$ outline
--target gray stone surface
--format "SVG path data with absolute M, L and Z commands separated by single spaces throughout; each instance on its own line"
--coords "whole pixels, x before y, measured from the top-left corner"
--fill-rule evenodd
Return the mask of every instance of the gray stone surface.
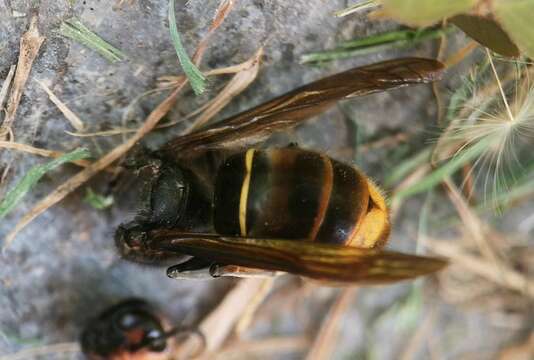
M 178 61 L 168 35 L 167 0 L 134 0 L 120 5 L 115 1 L 69 1 L 42 0 L 38 1 L 3 0 L 0 4 L 0 79 L 4 79 L 10 65 L 17 62 L 19 38 L 26 28 L 31 14 L 38 13 L 40 29 L 46 40 L 34 65 L 16 119 L 14 129 L 17 141 L 55 150 L 67 151 L 82 145 L 90 148 L 93 154 L 101 155 L 122 141 L 120 136 L 90 139 L 69 136 L 63 131 L 72 129 L 34 80 L 44 81 L 83 120 L 90 131 L 105 130 L 115 126 L 137 126 L 162 98 L 147 97 L 132 108 L 127 106 L 140 94 L 155 87 L 158 76 L 180 73 Z M 124 297 L 134 295 L 148 298 L 160 306 L 177 322 L 195 322 L 220 299 L 231 284 L 229 280 L 202 282 L 172 281 L 165 276 L 163 269 L 140 266 L 123 261 L 116 255 L 112 239 L 114 227 L 132 214 L 126 194 L 118 194 L 116 206 L 104 211 L 95 210 L 81 200 L 86 189 L 82 188 L 40 217 L 20 233 L 9 250 L 0 256 L 0 354 L 10 353 L 29 345 L 74 341 L 88 317 Z M 300 54 L 333 46 L 338 40 L 383 31 L 394 26 L 386 22 L 368 23 L 362 15 L 339 21 L 330 14 L 344 5 L 344 1 L 323 1 L 319 0 L 277 1 L 239 1 L 211 42 L 202 65 L 203 70 L 239 63 L 250 57 L 260 45 L 265 45 L 265 56 L 257 81 L 221 114 L 228 115 L 324 75 L 357 65 L 394 57 L 400 53 L 384 53 L 317 67 L 299 65 Z M 354 152 L 343 150 L 354 145 L 358 133 L 359 141 L 378 138 L 402 130 L 414 135 L 410 143 L 398 151 L 412 152 L 423 144 L 424 130 L 431 128 L 435 117 L 435 107 L 428 87 L 420 86 L 347 102 L 303 126 L 290 139 L 304 146 L 322 150 L 345 161 L 354 161 Z M 372 354 L 381 359 L 394 359 L 409 335 L 395 333 L 387 323 L 377 330 L 368 326 L 378 314 L 409 291 L 409 284 L 361 291 L 343 326 L 337 353 L 338 358 L 366 358 L 370 336 L 384 337 Z M 256 336 L 316 331 L 334 291 L 325 289 L 304 302 L 303 316 L 284 313 L 258 323 L 251 333 Z M 57 34 L 59 23 L 73 15 L 127 55 L 128 61 L 112 64 L 86 48 Z M 206 30 L 217 6 L 217 1 L 192 0 L 187 5 L 178 0 L 176 15 L 184 43 L 190 52 Z M 0 238 L 10 231 L 19 218 L 46 194 L 78 170 L 68 165 L 46 175 L 43 180 L 8 217 L 0 222 Z M 391 246 L 399 249 L 412 250 L 420 203 L 413 201 L 398 220 Z M 18 181 L 31 166 L 44 161 L 33 156 L 2 150 L 0 161 L 12 163 L 8 179 L 2 186 L 9 188 Z M 384 159 L 385 151 L 375 151 L 358 158 L 358 163 L 380 183 L 391 165 Z M 471 324 L 476 317 L 484 327 L 484 316 L 444 306 L 442 316 Z M 195 108 L 198 103 L 189 89 L 168 118 L 176 119 Z M 179 127 L 147 136 L 146 143 L 156 146 L 180 131 Z M 104 172 L 89 183 L 94 189 L 103 190 L 110 179 Z M 424 46 L 409 50 L 410 55 L 432 56 L 432 47 Z M 217 93 L 224 82 L 219 79 L 212 81 L 204 100 Z M 462 325 L 459 329 L 470 335 L 478 331 Z M 424 301 L 439 302 L 435 294 L 429 293 Z M 482 338 L 475 346 L 497 346 L 498 342 L 487 345 Z

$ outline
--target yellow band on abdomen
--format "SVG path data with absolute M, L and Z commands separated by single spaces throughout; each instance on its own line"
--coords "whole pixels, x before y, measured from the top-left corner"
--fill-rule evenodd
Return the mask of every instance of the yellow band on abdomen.
M 246 223 L 247 205 L 249 190 L 251 175 L 252 166 L 254 151 L 254 149 L 248 149 L 245 155 L 245 175 L 242 186 L 241 190 L 239 208 L 239 220 L 241 236 L 246 236 L 247 234 Z

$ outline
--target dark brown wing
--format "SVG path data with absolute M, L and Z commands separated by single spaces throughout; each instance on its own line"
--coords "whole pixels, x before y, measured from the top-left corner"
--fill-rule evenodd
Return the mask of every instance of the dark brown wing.
M 235 142 L 246 144 L 260 140 L 275 131 L 295 126 L 300 122 L 324 111 L 338 100 L 375 93 L 413 84 L 430 82 L 440 78 L 444 66 L 440 62 L 430 59 L 414 58 L 405 58 L 382 62 L 353 69 L 324 78 L 294 90 L 253 108 L 193 133 L 179 137 L 169 142 L 161 149 L 162 153 L 168 156 L 187 156 L 192 152 L 229 145 Z
M 148 233 L 148 243 L 150 247 L 169 252 L 177 252 L 203 258 L 217 263 L 255 268 L 274 271 L 282 271 L 319 280 L 336 283 L 353 283 L 378 284 L 394 282 L 432 273 L 442 269 L 448 262 L 443 259 L 405 254 L 397 252 L 359 248 L 354 247 L 290 240 L 225 237 L 208 234 L 193 234 L 183 233 L 173 230 L 156 230 Z

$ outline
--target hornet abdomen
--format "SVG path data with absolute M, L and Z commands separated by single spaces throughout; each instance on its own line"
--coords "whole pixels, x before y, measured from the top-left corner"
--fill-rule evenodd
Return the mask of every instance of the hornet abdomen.
M 223 235 L 243 236 L 261 238 L 303 239 L 309 241 L 371 247 L 384 242 L 389 234 L 389 221 L 384 201 L 377 187 L 371 182 L 356 168 L 339 162 L 319 153 L 295 148 L 262 150 L 252 149 L 234 155 L 227 159 L 218 170 L 215 183 L 214 206 L 214 224 L 216 232 Z

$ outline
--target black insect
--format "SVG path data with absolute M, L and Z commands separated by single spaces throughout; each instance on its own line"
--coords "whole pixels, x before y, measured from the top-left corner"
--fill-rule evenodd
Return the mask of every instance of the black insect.
M 143 182 L 142 209 L 133 221 L 118 228 L 115 239 L 120 252 L 127 258 L 139 261 L 156 262 L 188 255 L 189 259 L 169 268 L 168 275 L 177 278 L 202 274 L 240 276 L 291 273 L 331 283 L 383 283 L 399 281 L 434 272 L 446 266 L 444 259 L 418 256 L 383 250 L 390 232 L 388 210 L 381 190 L 359 169 L 330 158 L 325 154 L 293 147 L 269 149 L 250 147 L 274 132 L 290 128 L 327 109 L 337 101 L 413 84 L 430 82 L 439 78 L 444 66 L 440 63 L 430 59 L 407 58 L 383 62 L 349 70 L 314 82 L 239 114 L 193 133 L 176 138 L 154 153 L 136 158 L 137 173 Z
M 112 306 L 90 322 L 84 330 L 80 340 L 83 353 L 91 360 L 111 360 L 128 359 L 151 360 L 167 359 L 174 344 L 169 326 L 146 301 L 138 299 L 129 299 Z

